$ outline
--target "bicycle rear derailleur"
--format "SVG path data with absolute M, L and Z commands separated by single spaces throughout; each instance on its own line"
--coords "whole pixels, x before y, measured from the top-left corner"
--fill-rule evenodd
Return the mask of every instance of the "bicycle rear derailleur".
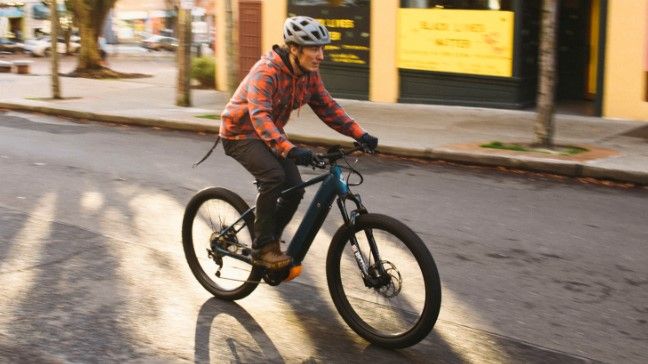
M 210 245 L 211 249 L 207 249 L 208 257 L 215 261 L 219 268 L 216 273 L 216 277 L 220 277 L 220 272 L 223 267 L 223 256 L 230 255 L 238 255 L 249 256 L 251 253 L 251 249 L 245 245 L 239 242 L 234 231 L 229 230 L 224 233 L 213 232 L 210 238 Z

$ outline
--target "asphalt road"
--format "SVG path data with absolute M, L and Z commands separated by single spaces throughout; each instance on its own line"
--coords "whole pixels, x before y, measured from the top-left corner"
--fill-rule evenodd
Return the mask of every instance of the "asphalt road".
M 194 280 L 183 258 L 179 229 L 185 204 L 198 189 L 217 184 L 234 190 L 252 203 L 254 192 L 250 177 L 220 150 L 196 170 L 190 166 L 210 147 L 212 136 L 160 130 L 78 122 L 42 116 L 0 111 L 0 308 L 0 362 L 390 362 L 401 361 L 447 363 L 497 362 L 574 363 L 595 361 L 637 363 L 648 361 L 648 285 L 646 210 L 648 190 L 615 188 L 533 175 L 518 175 L 491 170 L 375 157 L 360 157 L 358 166 L 367 181 L 357 189 L 370 210 L 398 217 L 418 232 L 433 253 L 441 275 L 444 297 L 440 318 L 432 334 L 420 344 L 401 351 L 389 351 L 368 344 L 349 329 L 339 317 L 327 293 L 323 264 L 328 241 L 341 222 L 333 213 L 323 228 L 304 263 L 304 273 L 296 281 L 276 287 L 260 286 L 252 295 L 234 304 L 215 300 Z M 305 169 L 305 178 L 315 172 Z

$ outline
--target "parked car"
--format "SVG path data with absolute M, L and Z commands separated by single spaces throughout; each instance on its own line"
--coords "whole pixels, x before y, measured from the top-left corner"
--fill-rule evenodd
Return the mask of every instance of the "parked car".
M 15 41 L 3 38 L 0 38 L 0 52 L 13 53 L 22 53 L 24 48 L 23 44 Z
M 148 50 L 158 51 L 163 50 L 172 51 L 176 51 L 178 44 L 178 40 L 175 38 L 166 36 L 158 35 L 154 35 L 147 38 L 142 41 L 141 44 L 142 47 Z
M 49 56 L 51 53 L 51 42 L 49 37 L 43 37 L 25 41 L 24 50 L 29 53 L 34 57 Z M 80 45 L 78 37 L 72 37 L 70 40 L 70 52 L 74 54 L 78 52 L 80 48 Z M 62 54 L 66 54 L 66 46 L 64 38 L 58 38 L 57 45 L 57 49 L 58 53 Z

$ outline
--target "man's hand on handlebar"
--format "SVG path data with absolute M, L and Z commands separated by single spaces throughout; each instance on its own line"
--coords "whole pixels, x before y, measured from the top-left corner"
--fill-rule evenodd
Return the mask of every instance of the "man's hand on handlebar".
M 308 166 L 312 164 L 314 156 L 312 151 L 306 148 L 295 147 L 289 151 L 287 157 L 294 160 L 297 165 Z
M 368 133 L 364 133 L 361 137 L 357 139 L 357 142 L 362 146 L 364 151 L 369 153 L 373 153 L 377 147 L 378 145 L 378 138 L 373 136 Z
M 374 149 L 371 149 L 369 145 L 356 142 L 354 148 L 345 150 L 339 146 L 335 146 L 329 149 L 327 153 L 321 154 L 315 154 L 307 148 L 295 147 L 288 153 L 287 157 L 294 160 L 297 165 L 308 166 L 315 168 L 325 168 L 333 163 L 337 160 L 357 151 L 362 151 L 366 153 L 373 153 Z M 377 138 L 374 138 L 376 143 L 372 145 L 377 145 Z

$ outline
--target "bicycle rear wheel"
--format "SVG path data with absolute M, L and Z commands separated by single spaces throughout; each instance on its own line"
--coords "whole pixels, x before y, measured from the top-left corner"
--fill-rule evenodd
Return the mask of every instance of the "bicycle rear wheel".
M 251 249 L 253 238 L 254 214 L 250 213 L 243 219 L 237 223 L 235 227 L 238 232 L 228 235 L 226 239 L 217 239 L 225 229 L 235 223 L 249 207 L 238 195 L 226 189 L 213 187 L 202 190 L 191 199 L 185 211 L 182 229 L 183 246 L 186 258 L 192 272 L 201 285 L 216 297 L 227 300 L 236 300 L 247 296 L 256 288 L 263 273 L 263 269 L 223 254 L 219 254 L 215 247 L 219 243 L 221 247 L 240 254 L 242 250 L 246 248 Z M 220 271 L 218 262 L 223 264 Z
M 439 314 L 441 299 L 441 289 L 439 276 L 434 260 L 423 242 L 412 230 L 402 223 L 388 216 L 376 214 L 366 214 L 358 217 L 352 229 L 344 226 L 339 229 L 334 236 L 327 256 L 327 279 L 331 296 L 338 311 L 348 325 L 358 334 L 374 344 L 390 348 L 402 348 L 416 344 L 428 335 L 435 323 Z M 371 274 L 374 283 L 368 283 L 363 277 L 355 257 L 356 253 L 362 254 Z M 353 249 L 351 242 L 352 235 L 357 239 L 357 253 Z M 372 252 L 369 240 L 374 240 L 376 249 Z

